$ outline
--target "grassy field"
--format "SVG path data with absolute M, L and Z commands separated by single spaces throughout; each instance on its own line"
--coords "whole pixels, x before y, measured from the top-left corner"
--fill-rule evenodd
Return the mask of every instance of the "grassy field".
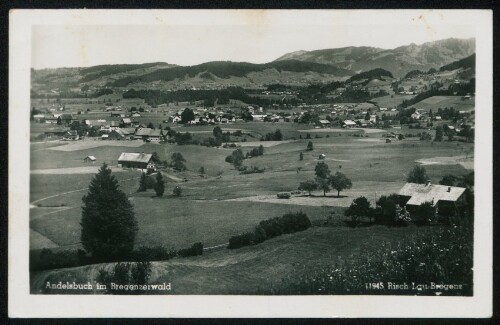
M 137 194 L 139 173 L 132 171 L 114 173 L 124 191 L 131 196 L 140 226 L 138 241 L 142 244 L 162 243 L 168 246 L 182 247 L 199 240 L 206 245 L 225 243 L 231 235 L 247 230 L 260 220 L 280 215 L 287 211 L 305 210 L 313 219 L 326 217 L 334 206 L 346 208 L 355 197 L 363 195 L 374 203 L 377 197 L 395 192 L 404 185 L 407 172 L 415 165 L 417 160 L 425 159 L 427 173 L 433 182 L 438 182 L 444 174 L 464 175 L 467 171 L 460 163 L 446 162 L 441 157 L 458 157 L 465 155 L 455 143 L 442 142 L 433 144 L 423 141 L 405 140 L 387 144 L 377 134 L 365 139 L 346 135 L 313 139 L 314 151 L 305 151 L 308 140 L 299 140 L 266 147 L 263 156 L 245 160 L 244 165 L 265 168 L 265 173 L 242 175 L 223 159 L 235 149 L 221 149 L 190 145 L 185 146 L 171 145 L 144 144 L 137 148 L 109 146 L 72 151 L 57 151 L 50 148 L 32 152 L 32 169 L 36 170 L 48 168 L 88 168 L 89 164 L 84 163 L 82 158 L 91 154 L 97 156 L 99 162 L 105 161 L 114 167 L 120 152 L 127 151 L 157 152 L 162 159 L 169 159 L 173 152 L 180 152 L 185 158 L 188 171 L 180 173 L 166 171 L 166 198 L 152 198 L 153 192 Z M 92 173 L 52 175 L 31 174 L 30 199 L 43 207 L 32 208 L 31 228 L 58 245 L 70 245 L 78 242 L 81 200 L 93 175 Z M 315 190 L 313 198 L 299 198 L 284 202 L 276 199 L 276 192 L 296 190 L 300 182 L 314 178 L 314 168 L 321 153 L 327 155 L 325 160 L 333 173 L 339 171 L 347 175 L 353 182 L 353 188 L 342 192 L 342 198 L 336 198 L 336 193 L 327 193 L 327 198 L 322 198 L 322 192 Z M 171 198 L 172 188 L 179 184 L 183 190 L 183 197 Z M 205 167 L 207 178 L 201 178 L 197 173 L 200 167 Z M 67 207 L 62 211 L 45 210 L 49 207 Z M 304 160 L 299 160 L 299 152 L 304 152 Z M 178 184 L 178 180 L 184 178 L 189 181 Z M 209 235 L 202 231 L 208 228 L 212 229 Z M 244 153 L 252 147 L 243 147 Z M 470 148 L 472 144 L 460 144 Z M 434 158 L 439 164 L 432 164 Z M 223 176 L 216 177 L 221 171 Z
M 153 262 L 153 270 L 150 283 L 172 282 L 172 291 L 167 293 L 176 294 L 265 294 L 272 287 L 280 284 L 281 279 L 294 274 L 298 266 L 322 264 L 327 263 L 333 266 L 338 262 L 355 258 L 360 252 L 373 251 L 385 243 L 395 245 L 403 239 L 424 230 L 416 227 L 400 228 L 389 228 L 378 226 L 368 228 L 326 227 L 314 227 L 302 232 L 277 237 L 260 244 L 235 250 L 221 249 L 208 252 L 201 256 L 188 258 L 177 258 L 162 262 Z M 93 265 L 69 269 L 32 273 L 32 293 L 42 292 L 43 285 L 48 281 L 79 281 L 86 282 L 89 278 L 94 280 L 98 270 L 107 265 Z
M 140 229 L 136 242 L 137 246 L 143 245 L 147 246 L 162 245 L 169 248 L 181 248 L 189 246 L 196 242 L 203 242 L 206 247 L 218 245 L 227 243 L 231 236 L 250 230 L 262 220 L 282 215 L 287 212 L 303 211 L 308 214 L 311 220 L 324 220 L 335 209 L 339 215 L 341 210 L 330 207 L 297 206 L 266 203 L 199 201 L 169 197 L 160 199 L 152 197 L 154 193 L 147 193 L 150 195 L 131 198 Z M 81 208 L 69 209 L 62 209 L 45 215 L 32 215 L 30 225 L 32 229 L 50 239 L 59 246 L 67 248 L 79 248 Z
M 419 109 L 423 109 L 427 111 L 430 109 L 434 112 L 437 112 L 439 107 L 443 109 L 446 107 L 451 108 L 452 106 L 455 110 L 462 111 L 473 111 L 475 107 L 475 100 L 473 96 L 471 99 L 466 100 L 462 100 L 460 96 L 434 96 L 423 100 L 411 106 Z
M 396 107 L 400 104 L 405 100 L 406 100 L 410 99 L 414 97 L 414 95 L 386 95 L 388 96 L 378 97 L 371 100 L 375 102 L 381 107 L 392 108 Z

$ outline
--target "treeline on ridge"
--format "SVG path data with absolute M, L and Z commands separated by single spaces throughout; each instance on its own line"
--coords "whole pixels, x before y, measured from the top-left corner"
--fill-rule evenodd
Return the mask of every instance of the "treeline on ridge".
M 144 69 L 149 68 L 155 66 L 168 66 L 168 63 L 160 62 L 153 62 L 155 63 L 135 64 L 128 64 L 106 65 L 99 65 L 81 69 L 81 73 L 86 75 L 80 79 L 79 82 L 87 82 L 106 76 L 135 70 L 140 69 Z
M 153 72 L 138 76 L 130 76 L 118 79 L 107 85 L 114 87 L 124 87 L 131 83 L 140 82 L 167 81 L 172 81 L 176 79 L 181 79 L 187 76 L 192 78 L 199 74 L 207 72 L 215 76 L 226 80 L 232 76 L 238 77 L 242 77 L 251 72 L 258 72 L 270 69 L 275 69 L 279 71 L 304 72 L 313 72 L 343 76 L 348 76 L 352 74 L 349 70 L 342 69 L 335 66 L 311 62 L 306 62 L 295 60 L 287 60 L 260 64 L 255 64 L 244 62 L 232 62 L 228 61 L 220 62 L 209 62 L 192 66 L 178 66 L 170 68 L 162 69 Z

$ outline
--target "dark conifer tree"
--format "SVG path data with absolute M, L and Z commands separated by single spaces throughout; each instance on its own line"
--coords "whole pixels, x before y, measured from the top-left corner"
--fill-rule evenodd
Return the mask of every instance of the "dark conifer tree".
M 165 183 L 162 176 L 161 172 L 158 172 L 157 175 L 156 180 L 156 184 L 154 185 L 154 189 L 158 197 L 162 197 L 164 193 L 165 189 Z
M 90 184 L 88 194 L 83 197 L 82 215 L 81 222 L 81 241 L 84 249 L 92 255 L 96 259 L 105 261 L 116 260 L 128 257 L 129 253 L 133 250 L 135 238 L 138 228 L 132 204 L 129 201 L 125 193 L 119 189 L 117 180 L 111 173 L 111 171 L 104 162 L 100 170 L 92 180 Z
M 139 187 L 138 192 L 143 192 L 147 190 L 147 185 L 146 174 L 143 172 L 141 175 L 141 177 L 139 183 Z

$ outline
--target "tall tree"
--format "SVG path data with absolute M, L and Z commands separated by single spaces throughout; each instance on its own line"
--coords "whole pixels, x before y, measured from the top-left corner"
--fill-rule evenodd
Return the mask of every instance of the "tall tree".
M 329 188 L 330 183 L 329 179 L 331 172 L 328 166 L 325 162 L 318 162 L 315 168 L 316 183 L 317 182 L 319 188 L 323 190 L 324 194 L 325 197 L 327 192 L 331 191 L 330 190 L 330 186 Z
M 191 121 L 195 119 L 194 112 L 193 110 L 189 108 L 185 108 L 183 112 L 181 114 L 181 122 L 182 124 L 186 124 Z
M 262 144 L 258 147 L 258 149 L 259 155 L 263 155 L 264 153 L 264 148 Z
M 216 126 L 215 128 L 214 126 L 213 133 L 214 137 L 217 139 L 221 138 L 223 133 L 222 129 L 218 126 Z
M 153 162 L 157 164 L 158 163 L 160 162 L 160 158 L 157 152 L 156 151 L 152 153 L 152 158 L 151 158 Z
M 138 192 L 143 192 L 147 190 L 147 186 L 146 175 L 144 172 L 141 175 L 141 177 L 139 183 L 139 187 Z
M 315 176 L 319 178 L 323 178 L 326 179 L 330 176 L 331 172 L 328 165 L 325 162 L 321 161 L 323 162 L 318 162 L 315 167 Z
M 158 197 L 162 197 L 164 193 L 165 189 L 165 182 L 163 179 L 161 172 L 159 172 L 157 173 L 156 182 L 154 186 L 154 189 Z
M 277 129 L 274 134 L 274 140 L 277 141 L 281 141 L 283 138 L 283 136 L 280 130 L 278 129 Z
M 436 128 L 435 137 L 434 141 L 442 141 L 443 137 L 443 128 L 441 126 L 437 126 Z
M 407 178 L 407 182 L 412 183 L 425 184 L 429 178 L 426 173 L 426 169 L 422 166 L 416 165 L 410 172 Z
M 176 152 L 171 155 L 172 164 L 171 162 L 172 167 L 178 170 L 182 171 L 186 169 L 186 167 L 184 164 L 185 160 L 181 153 Z
M 132 204 L 129 201 L 125 193 L 119 189 L 117 181 L 105 163 L 91 181 L 89 188 L 88 194 L 83 197 L 82 216 L 80 224 L 82 228 L 81 233 L 81 241 L 84 249 L 97 259 L 110 260 L 124 258 L 133 250 L 135 238 L 138 228 Z
M 353 222 L 356 222 L 358 218 L 363 217 L 369 217 L 371 211 L 370 207 L 370 203 L 367 199 L 366 197 L 362 196 L 353 200 L 351 204 L 344 214 L 351 217 Z
M 318 184 L 313 180 L 308 180 L 310 181 L 302 182 L 299 185 L 298 190 L 308 191 L 310 197 L 311 195 L 311 191 L 312 191 L 318 188 Z
M 340 197 L 340 193 L 342 190 L 349 189 L 352 187 L 352 183 L 350 179 L 347 176 L 342 173 L 338 172 L 337 171 L 334 175 L 329 178 L 330 183 L 333 189 L 337 190 L 338 194 L 337 196 Z
M 398 196 L 395 194 L 387 196 L 382 196 L 376 201 L 377 206 L 376 211 L 375 222 L 378 224 L 392 225 L 395 222 L 397 215 Z

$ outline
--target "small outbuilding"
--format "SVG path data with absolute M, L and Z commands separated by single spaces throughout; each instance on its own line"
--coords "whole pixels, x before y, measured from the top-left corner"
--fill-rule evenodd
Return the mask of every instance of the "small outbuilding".
M 326 120 L 319 120 L 318 125 L 322 127 L 323 128 L 331 127 L 329 126 L 331 125 L 330 121 Z
M 89 163 L 91 162 L 92 163 L 96 162 L 96 157 L 94 156 L 88 155 L 90 156 L 88 156 L 84 158 L 84 162 Z

